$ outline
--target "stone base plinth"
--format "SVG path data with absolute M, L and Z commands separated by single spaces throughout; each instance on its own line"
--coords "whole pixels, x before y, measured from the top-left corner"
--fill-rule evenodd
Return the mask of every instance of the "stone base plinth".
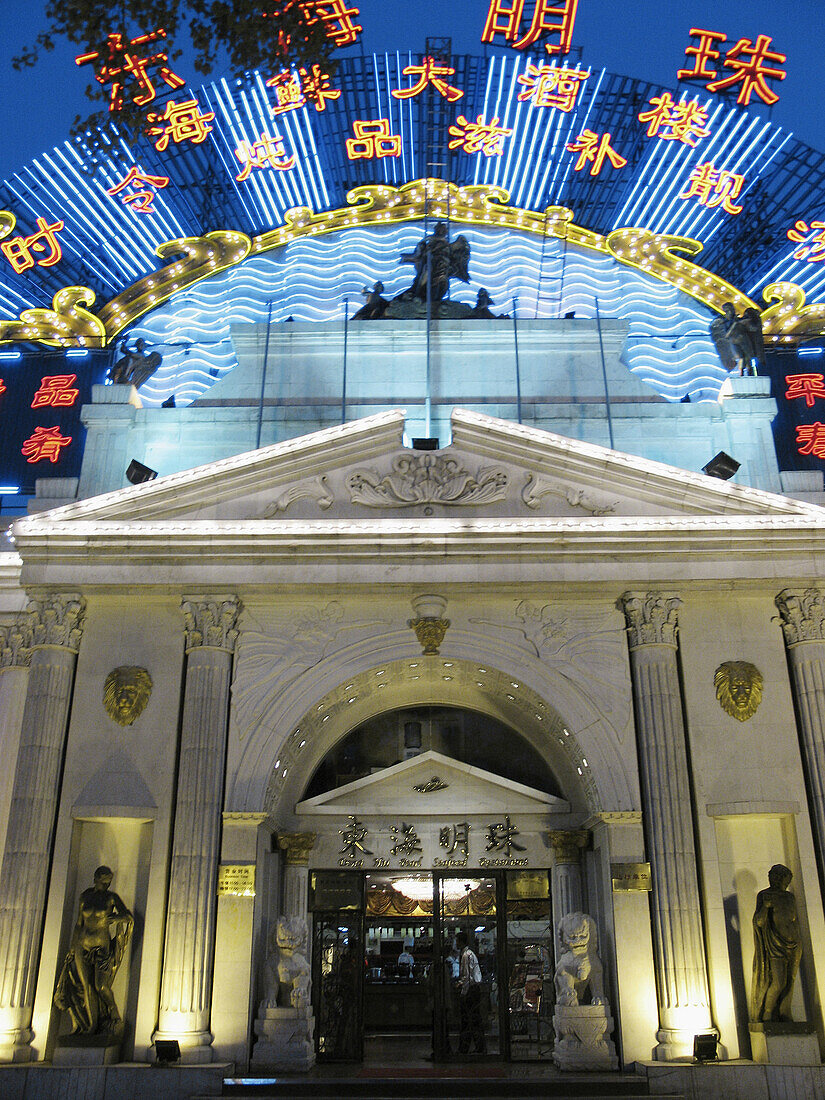
M 613 1034 L 614 1023 L 607 1005 L 584 1005 L 568 1006 L 556 1005 L 553 1021 L 556 1038 L 553 1054 L 553 1059 L 560 1069 L 568 1071 L 587 1071 L 614 1070 L 619 1067 L 614 1044 L 609 1037 Z
M 269 1008 L 262 1006 L 254 1025 L 257 1041 L 253 1048 L 251 1063 L 252 1067 L 278 1067 L 297 1070 L 308 1070 L 315 1064 L 314 1035 L 314 1016 L 311 1008 Z
M 52 1057 L 52 1065 L 57 1066 L 81 1066 L 86 1067 L 115 1065 L 120 1059 L 120 1052 L 121 1042 L 120 1038 L 108 1043 L 103 1040 L 94 1041 L 89 1038 L 85 1041 L 67 1037 L 58 1039 Z
M 807 1023 L 784 1022 L 749 1024 L 752 1055 L 753 1062 L 764 1064 L 796 1066 L 817 1066 L 821 1064 L 818 1041 L 813 1027 Z

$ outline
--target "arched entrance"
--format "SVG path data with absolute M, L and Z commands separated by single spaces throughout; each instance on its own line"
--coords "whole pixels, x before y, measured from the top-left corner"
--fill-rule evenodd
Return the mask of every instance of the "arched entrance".
M 318 837 L 310 864 L 308 913 L 311 931 L 316 1048 L 320 1060 L 404 1062 L 434 1058 L 441 1061 L 480 1056 L 539 1059 L 551 1050 L 552 982 L 555 958 L 552 889 L 553 860 L 547 830 L 570 827 L 573 814 L 556 775 L 534 743 L 500 720 L 463 707 L 429 704 L 403 707 L 368 718 L 337 741 L 317 765 L 296 808 L 296 817 Z M 462 949 L 465 939 L 479 964 Z

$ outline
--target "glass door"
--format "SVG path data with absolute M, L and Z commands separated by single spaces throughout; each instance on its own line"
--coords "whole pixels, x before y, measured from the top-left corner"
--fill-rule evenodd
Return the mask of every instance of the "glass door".
M 363 1029 L 362 1018 L 364 965 L 363 914 L 359 912 L 338 911 L 334 912 L 315 912 L 313 924 L 313 1000 L 318 1058 L 324 1061 L 357 1062 L 363 1059 Z
M 554 1001 L 554 948 L 549 877 L 548 871 L 514 871 L 506 871 L 506 937 L 508 1030 L 511 1056 L 515 1060 L 538 1060 L 551 1058 L 553 1043 L 552 1025 Z
M 435 1028 L 434 1043 L 436 1056 L 441 1062 L 478 1055 L 507 1056 L 507 1040 L 503 1024 L 505 1007 L 501 998 L 501 955 L 499 947 L 504 942 L 501 907 L 497 904 L 499 884 L 497 875 L 484 876 L 470 873 L 460 876 L 436 874 L 434 884 L 435 934 Z

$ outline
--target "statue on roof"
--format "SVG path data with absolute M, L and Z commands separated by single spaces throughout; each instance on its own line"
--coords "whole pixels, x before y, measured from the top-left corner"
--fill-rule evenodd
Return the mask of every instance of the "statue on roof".
M 725 302 L 723 306 L 724 316 L 716 319 L 711 323 L 710 331 L 723 366 L 730 372 L 737 368 L 741 376 L 756 376 L 755 361 L 761 367 L 765 367 L 765 353 L 761 315 L 755 307 L 747 307 L 739 317 L 732 302 Z
M 450 278 L 457 278 L 466 283 L 470 282 L 469 271 L 470 244 L 462 234 L 450 242 L 447 224 L 439 220 L 433 233 L 419 241 L 413 253 L 404 254 L 399 258 L 402 263 L 414 265 L 416 273 L 413 285 L 400 296 L 403 300 L 417 299 L 426 303 L 428 295 L 432 303 L 439 303 L 448 295 Z
M 130 348 L 126 340 L 121 341 L 120 348 L 123 356 L 116 361 L 109 373 L 109 377 L 112 383 L 131 385 L 138 389 L 148 381 L 157 370 L 163 361 L 160 353 L 156 351 L 146 355 L 146 344 L 144 338 L 137 338 L 134 348 Z

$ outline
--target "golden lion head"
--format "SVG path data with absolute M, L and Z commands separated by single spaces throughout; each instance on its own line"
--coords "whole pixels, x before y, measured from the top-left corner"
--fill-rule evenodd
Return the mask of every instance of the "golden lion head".
M 739 721 L 744 721 L 753 716 L 760 705 L 763 687 L 763 676 L 755 666 L 747 662 L 729 661 L 722 664 L 716 669 L 714 680 L 717 698 L 723 710 L 729 715 Z
M 152 678 L 146 669 L 133 666 L 121 666 L 111 671 L 105 680 L 103 702 L 105 710 L 116 723 L 123 726 L 132 725 L 144 710 L 148 702 L 152 688 Z

